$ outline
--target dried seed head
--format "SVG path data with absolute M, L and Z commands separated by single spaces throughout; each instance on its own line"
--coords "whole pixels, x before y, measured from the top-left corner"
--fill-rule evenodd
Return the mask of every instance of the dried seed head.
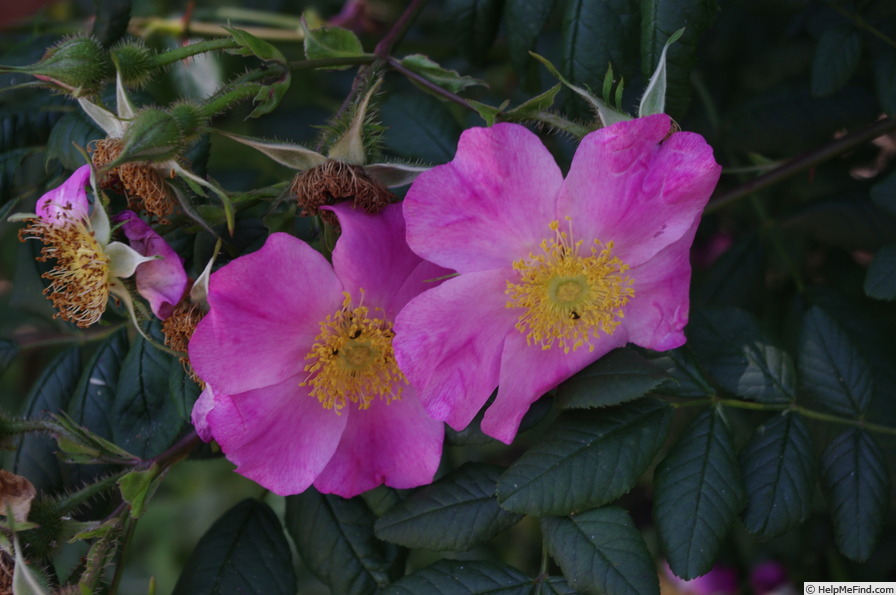
M 127 197 L 129 206 L 132 210 L 143 211 L 158 218 L 161 223 L 168 223 L 167 216 L 173 213 L 175 208 L 175 201 L 168 189 L 161 174 L 147 162 L 127 162 L 109 171 L 100 182 L 101 187 L 115 191 Z M 98 140 L 93 145 L 92 162 L 97 169 L 104 167 L 119 157 L 123 147 L 121 139 L 107 138 Z
M 175 308 L 171 315 L 162 322 L 162 329 L 165 345 L 176 351 L 187 353 L 189 341 L 199 322 L 203 317 L 205 312 L 202 306 L 187 299 L 183 299 Z M 196 374 L 192 368 L 187 357 L 181 357 L 180 361 L 184 369 L 195 382 L 204 388 L 205 384 Z
M 355 207 L 372 214 L 381 212 L 387 205 L 394 201 L 394 195 L 383 185 L 366 174 L 363 167 L 336 160 L 329 160 L 321 164 L 298 174 L 293 181 L 292 190 L 296 194 L 303 215 L 319 215 L 325 221 L 335 226 L 338 222 L 334 214 L 327 211 L 320 211 L 320 207 L 350 200 Z

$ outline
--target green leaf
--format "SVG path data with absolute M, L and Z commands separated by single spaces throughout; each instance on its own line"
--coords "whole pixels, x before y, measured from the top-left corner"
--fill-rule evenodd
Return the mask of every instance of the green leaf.
M 613 71 L 630 83 L 638 77 L 638 37 L 639 17 L 637 0 L 608 0 L 597 2 L 586 0 L 568 0 L 563 14 L 561 48 L 562 52 L 561 65 L 563 74 L 576 85 L 582 85 L 592 89 L 601 89 L 608 66 L 612 65 Z
M 891 116 L 896 115 L 896 52 L 891 48 L 886 48 L 880 55 L 876 56 L 873 62 L 874 68 L 874 79 L 877 98 L 881 108 Z
M 661 542 L 671 569 L 679 577 L 690 580 L 711 570 L 722 541 L 744 502 L 744 489 L 729 432 L 720 412 L 706 411 L 697 416 L 684 431 L 682 437 L 656 469 L 654 485 L 655 494 L 653 515 Z
M 325 26 L 309 30 L 303 17 L 302 26 L 305 34 L 304 47 L 306 58 L 310 60 L 333 58 L 357 57 L 365 55 L 359 38 L 351 31 L 335 26 Z M 339 69 L 347 68 L 350 66 L 338 66 L 332 68 Z
M 811 437 L 801 416 L 795 413 L 785 412 L 770 420 L 758 428 L 740 454 L 740 459 L 747 497 L 743 520 L 747 530 L 764 540 L 783 534 L 802 523 L 810 514 L 816 474 L 816 461 Z
M 765 294 L 756 289 L 762 287 L 765 271 L 765 257 L 764 246 L 757 233 L 751 233 L 740 238 L 729 248 L 705 271 L 695 270 L 693 282 L 692 304 L 715 306 L 732 306 L 754 311 Z
M 82 358 L 80 348 L 70 348 L 62 353 L 49 363 L 30 390 L 21 413 L 24 417 L 33 419 L 45 417 L 49 413 L 59 412 L 65 409 L 68 399 L 75 389 L 82 370 Z M 20 445 L 13 456 L 11 468 L 14 473 L 27 477 L 40 492 L 54 492 L 63 486 L 62 468 L 55 454 L 56 446 L 51 437 L 35 434 L 27 434 L 22 437 Z
M 120 370 L 128 350 L 128 337 L 126 329 L 121 329 L 112 335 L 102 343 L 86 366 L 66 411 L 74 422 L 85 427 L 100 437 L 108 439 L 112 439 L 113 413 L 112 408 L 118 386 Z
M 224 595 L 235 593 L 266 595 L 294 595 L 296 591 L 296 580 L 289 547 L 278 518 L 268 505 L 254 500 L 244 500 L 225 513 L 202 537 L 188 560 L 174 589 L 173 595 Z
M 545 595 L 579 595 L 579 592 L 570 587 L 566 580 L 561 577 L 547 577 L 542 583 L 542 593 Z
M 871 188 L 870 195 L 873 203 L 882 209 L 886 210 L 890 216 L 896 217 L 896 172 L 890 174 Z
M 561 415 L 545 437 L 524 454 L 503 474 L 498 483 L 498 498 L 501 505 L 508 510 L 537 515 L 562 515 L 574 513 L 611 502 L 627 492 L 650 464 L 663 443 L 669 428 L 671 413 L 669 406 L 657 400 L 645 399 L 610 409 L 567 412 Z
M 384 138 L 384 145 L 392 152 L 408 159 L 422 160 L 433 163 L 445 163 L 453 158 L 461 129 L 444 103 L 427 96 L 418 94 L 410 95 L 392 94 L 383 102 L 380 113 L 383 123 L 388 129 Z
M 304 493 L 286 498 L 286 526 L 305 565 L 335 593 L 350 595 L 374 592 L 401 575 L 405 563 L 400 548 L 377 540 L 374 534 L 373 526 L 376 519 L 367 506 L 360 498 L 348 500 L 332 495 L 324 495 L 309 487 Z
M 799 365 L 802 389 L 816 402 L 832 412 L 849 416 L 860 416 L 867 410 L 874 392 L 871 366 L 852 342 L 847 332 L 820 308 L 816 306 L 808 311 L 804 318 L 800 342 Z
M 456 71 L 446 69 L 423 54 L 412 54 L 401 59 L 400 64 L 409 70 L 425 78 L 435 84 L 454 93 L 457 93 L 468 87 L 480 85 L 485 86 L 484 82 L 469 76 L 461 75 Z
M 659 581 L 653 559 L 632 520 L 624 509 L 612 506 L 592 510 L 566 518 L 546 517 L 540 519 L 546 547 L 563 571 L 564 575 L 573 588 L 584 593 L 621 595 L 625 594 L 640 595 L 659 594 Z
M 80 111 L 74 111 L 64 115 L 53 128 L 47 143 L 47 161 L 57 159 L 66 170 L 73 170 L 85 164 L 85 155 L 75 147 L 85 148 L 93 140 L 104 138 L 107 134 L 99 128 L 85 115 Z
M 641 26 L 640 46 L 642 63 L 641 68 L 644 79 L 649 78 L 656 70 L 661 58 L 667 40 L 679 29 L 686 28 L 679 42 L 669 48 L 667 56 L 667 87 L 665 112 L 678 120 L 684 116 L 690 102 L 691 89 L 690 74 L 696 60 L 696 49 L 701 33 L 710 26 L 718 9 L 715 0 L 681 0 L 674 2 L 663 0 L 640 0 Z
M 160 476 L 160 470 L 157 464 L 153 463 L 148 469 L 130 472 L 117 481 L 123 500 L 131 507 L 130 514 L 132 518 L 140 518 L 145 511 L 146 504 L 158 488 Z
M 805 234 L 822 243 L 849 250 L 875 250 L 892 243 L 896 233 L 896 220 L 885 215 L 878 206 L 867 200 L 859 192 L 849 196 L 841 196 L 835 199 L 815 201 L 809 206 L 794 212 L 785 222 L 784 227 L 790 233 Z
M 498 562 L 471 560 L 454 560 L 442 559 L 424 568 L 406 576 L 386 588 L 384 594 L 391 595 L 528 595 L 532 592 L 533 580 L 514 568 Z
M 526 101 L 514 108 L 503 112 L 502 115 L 502 121 L 519 122 L 536 119 L 540 113 L 549 110 L 553 105 L 556 97 L 563 85 L 559 83 L 546 91 Z
M 8 339 L 0 339 L 0 375 L 8 367 L 19 351 L 18 344 L 12 340 Z
M 851 429 L 839 435 L 825 450 L 822 456 L 821 479 L 822 487 L 830 505 L 837 547 L 846 557 L 860 562 L 866 560 L 871 554 L 883 528 L 890 495 L 890 482 L 884 453 L 869 433 L 860 429 Z
M 504 468 L 480 463 L 468 463 L 431 485 L 418 490 L 390 510 L 375 523 L 376 535 L 381 539 L 407 547 L 440 550 L 464 551 L 495 536 L 519 521 L 521 516 L 507 512 L 498 505 L 495 495 L 497 480 Z
M 650 361 L 657 366 L 662 369 L 671 377 L 672 381 L 663 386 L 662 391 L 664 393 L 683 398 L 705 398 L 715 395 L 715 391 L 700 367 L 688 346 L 677 349 L 668 351 Z
M 558 386 L 556 402 L 561 409 L 574 409 L 600 407 L 622 403 L 645 395 L 671 377 L 644 357 L 629 349 L 621 348 L 609 353 Z
M 179 434 L 183 423 L 176 406 L 169 394 L 169 377 L 171 365 L 181 365 L 169 355 L 149 344 L 140 336 L 133 341 L 122 365 L 112 410 L 113 418 L 112 436 L 114 442 L 128 451 L 142 458 L 148 458 L 159 454 L 172 444 Z M 155 323 L 150 332 L 161 344 L 159 324 Z
M 866 275 L 864 286 L 865 293 L 870 297 L 886 300 L 896 300 L 896 244 L 881 249 L 875 255 Z
M 556 0 L 517 0 L 508 2 L 504 2 L 503 17 L 505 24 L 505 33 L 508 50 L 513 67 L 518 71 L 523 71 L 529 58 L 528 52 L 534 48 L 537 36 L 543 28 L 551 12 Z
M 264 61 L 271 61 L 288 66 L 288 62 L 280 50 L 270 43 L 253 35 L 245 30 L 229 27 L 224 27 L 241 47 L 237 50 L 233 50 L 234 52 L 244 56 L 254 56 Z
M 838 27 L 825 30 L 818 41 L 813 58 L 811 76 L 811 88 L 813 96 L 823 96 L 831 94 L 843 87 L 856 70 L 861 56 L 862 38 L 860 31 L 850 27 Z
M 190 422 L 193 407 L 201 392 L 200 386 L 191 378 L 182 365 L 173 364 L 169 380 L 169 390 L 174 404 L 178 414 L 185 421 Z
M 455 48 L 460 51 L 462 55 L 472 62 L 483 62 L 486 54 L 493 43 L 497 33 L 501 15 L 502 0 L 446 0 L 443 6 L 442 17 L 454 35 Z
M 713 379 L 726 390 L 741 397 L 765 403 L 787 403 L 793 399 L 795 392 L 795 377 L 793 361 L 789 354 L 772 344 L 760 330 L 754 318 L 747 312 L 734 308 L 703 309 L 692 312 L 691 321 L 687 331 L 690 347 Z

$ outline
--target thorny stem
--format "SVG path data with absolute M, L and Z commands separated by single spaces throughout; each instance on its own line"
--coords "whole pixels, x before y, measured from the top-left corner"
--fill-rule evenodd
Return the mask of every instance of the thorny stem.
M 403 66 L 399 61 L 389 56 L 386 60 L 387 66 L 391 69 L 437 94 L 473 112 L 478 113 L 475 107 L 466 100 L 458 95 L 447 90 L 433 83 L 427 79 L 411 71 Z
M 779 167 L 763 175 L 757 177 L 727 192 L 722 193 L 710 201 L 704 212 L 711 213 L 758 191 L 769 187 L 802 171 L 813 167 L 829 159 L 847 152 L 871 140 L 896 130 L 896 118 L 886 117 L 861 129 L 844 136 L 818 148 L 792 159 Z
M 834 2 L 826 2 L 830 7 L 844 16 L 852 20 L 856 27 L 863 29 L 867 31 L 889 45 L 896 47 L 896 41 L 878 29 L 871 25 L 859 14 L 850 12 Z
M 198 434 L 193 429 L 177 442 L 162 453 L 144 462 L 147 467 L 150 467 L 154 464 L 158 464 L 160 471 L 184 458 L 199 444 L 200 440 Z
M 359 56 L 314 59 L 290 62 L 289 65 L 290 70 L 297 71 L 338 66 L 344 66 L 367 65 L 372 64 L 377 58 L 372 54 L 366 54 Z
M 869 422 L 863 419 L 850 419 L 807 408 L 794 403 L 776 404 L 762 403 L 732 399 L 711 397 L 703 399 L 698 399 L 669 403 L 676 408 L 711 405 L 720 405 L 733 408 L 760 411 L 793 411 L 811 419 L 866 429 L 873 432 L 891 435 L 896 435 L 896 428 Z
M 129 469 L 124 469 L 120 471 L 104 477 L 93 483 L 87 485 L 80 490 L 71 494 L 66 497 L 59 500 L 56 504 L 56 508 L 60 515 L 68 514 L 89 499 L 107 490 L 114 488 L 119 479 L 131 471 Z
M 186 58 L 212 51 L 227 49 L 235 49 L 241 46 L 231 37 L 225 38 L 206 40 L 195 43 L 154 55 L 151 60 L 151 66 L 156 68 L 168 65 Z

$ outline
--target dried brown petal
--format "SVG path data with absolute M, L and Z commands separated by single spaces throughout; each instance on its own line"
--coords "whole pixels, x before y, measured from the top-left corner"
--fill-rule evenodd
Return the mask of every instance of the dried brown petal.
M 0 468 L 0 515 L 7 516 L 10 508 L 14 516 L 15 522 L 20 523 L 26 522 L 31 507 L 31 503 L 36 495 L 35 487 L 28 479 Z
M 189 341 L 197 325 L 204 315 L 204 310 L 200 305 L 187 300 L 182 300 L 175 308 L 171 315 L 162 322 L 162 329 L 165 345 L 176 351 L 187 353 Z M 195 373 L 187 357 L 181 357 L 180 361 L 184 369 L 195 382 L 204 388 L 204 383 Z
M 329 160 L 324 163 L 300 173 L 294 179 L 292 189 L 296 195 L 303 215 L 319 215 L 325 221 L 335 226 L 338 222 L 334 214 L 319 208 L 325 205 L 331 205 L 350 200 L 356 208 L 364 210 L 369 213 L 379 213 L 395 199 L 394 195 L 381 183 L 369 177 L 361 166 L 353 165 L 337 160 Z

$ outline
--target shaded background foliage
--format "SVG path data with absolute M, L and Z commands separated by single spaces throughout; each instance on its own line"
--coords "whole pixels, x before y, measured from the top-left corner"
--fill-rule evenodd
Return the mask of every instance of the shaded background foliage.
M 726 170 L 697 235 L 688 345 L 665 355 L 619 350 L 585 370 L 533 407 L 515 444 L 506 448 L 471 428 L 449 433 L 443 468 L 435 484 L 403 493 L 383 488 L 351 500 L 310 492 L 283 500 L 267 495 L 204 447 L 173 468 L 160 486 L 153 476 L 133 476 L 134 492 L 121 488 L 131 506 L 159 487 L 141 522 L 129 521 L 123 557 L 113 557 L 118 592 L 143 592 L 153 575 L 161 592 L 228 593 L 239 584 L 256 593 L 322 592 L 455 593 L 648 593 L 657 591 L 656 562 L 666 560 L 675 574 L 690 579 L 720 564 L 735 567 L 745 582 L 752 568 L 769 558 L 785 566 L 791 580 L 896 580 L 892 479 L 896 430 L 894 308 L 896 289 L 896 136 L 887 117 L 896 115 L 896 6 L 892 1 L 746 0 L 430 0 L 401 43 L 399 56 L 422 52 L 443 66 L 488 83 L 462 90 L 463 102 L 442 102 L 394 72 L 387 75 L 379 111 L 383 157 L 435 164 L 451 160 L 461 130 L 483 123 L 480 104 L 517 106 L 558 83 L 528 52 L 548 58 L 570 82 L 632 113 L 669 35 L 684 26 L 683 37 L 669 48 L 667 110 L 682 127 L 705 135 Z M 33 245 L 16 242 L 16 225 L 0 223 L 0 407 L 32 419 L 56 411 L 143 460 L 155 461 L 189 432 L 189 410 L 199 392 L 175 361 L 125 329 L 123 312 L 109 311 L 103 326 L 85 331 L 51 319 Z M 271 0 L 222 7 L 216 2 L 98 0 L 55 3 L 24 25 L 8 25 L 0 37 L 0 65 L 29 65 L 62 36 L 88 30 L 109 47 L 131 31 L 160 52 L 183 44 L 186 13 L 196 36 L 204 23 L 254 24 L 236 8 L 281 14 L 273 21 L 289 34 L 298 26 L 295 3 Z M 0 219 L 24 210 L 84 161 L 77 149 L 102 135 L 72 100 L 44 89 L 10 87 L 33 80 L 19 73 L 0 75 Z M 285 230 L 318 243 L 316 228 L 283 196 L 291 171 L 228 139 L 201 137 L 187 152 L 192 166 L 236 195 L 258 200 L 239 212 L 232 242 L 221 262 L 258 248 L 270 231 Z M 266 117 L 248 120 L 249 101 L 213 121 L 218 129 L 315 145 L 321 127 L 350 92 L 355 70 L 296 70 L 282 103 Z M 11 444 L 4 467 L 30 478 L 47 499 L 35 512 L 49 528 L 65 494 L 104 477 L 120 467 L 61 461 L 51 437 L 29 433 Z M 134 95 L 136 103 L 165 105 L 182 97 L 200 97 L 259 61 L 219 52 L 167 68 Z M 576 142 L 551 115 L 586 124 L 593 118 L 583 99 L 564 87 L 553 102 L 525 113 L 562 164 L 568 163 Z M 195 278 L 213 250 L 212 235 L 181 220 L 165 233 Z M 354 27 L 369 52 L 406 7 L 402 1 L 371 0 Z M 62 548 L 35 539 L 30 549 L 63 582 L 89 552 L 84 541 Z M 84 519 L 104 519 L 121 500 L 115 492 L 69 511 Z M 203 216 L 221 232 L 223 217 L 217 204 L 194 197 Z M 302 43 L 287 37 L 273 42 L 291 61 L 303 60 Z M 308 2 L 301 8 L 331 18 L 344 7 L 337 2 Z

